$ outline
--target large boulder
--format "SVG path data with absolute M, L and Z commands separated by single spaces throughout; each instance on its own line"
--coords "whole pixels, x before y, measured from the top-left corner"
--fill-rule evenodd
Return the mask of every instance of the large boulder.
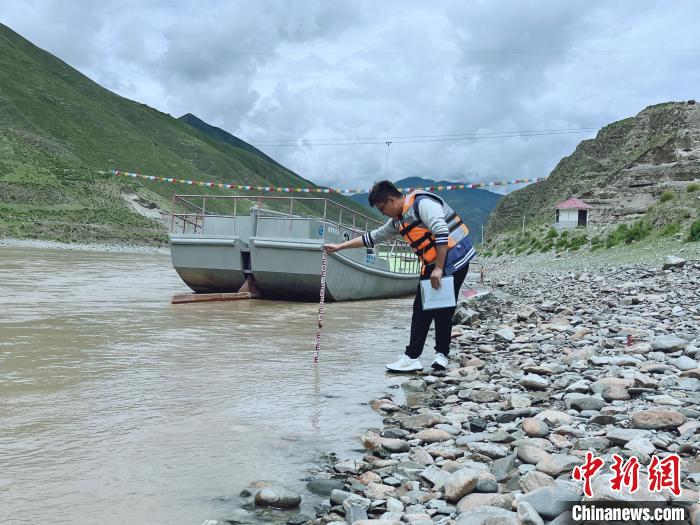
M 257 493 L 255 497 L 255 505 L 260 506 L 285 509 L 298 507 L 301 502 L 301 496 L 295 492 L 282 486 L 271 486 L 264 488 Z
M 518 517 L 516 513 L 497 507 L 488 506 L 474 507 L 469 511 L 459 515 L 457 519 L 457 525 L 519 525 Z
M 551 520 L 571 508 L 572 502 L 580 501 L 581 498 L 577 487 L 573 483 L 558 481 L 554 485 L 542 487 L 529 492 L 520 497 L 518 501 L 526 502 L 530 504 L 542 518 Z
M 652 348 L 654 351 L 669 352 L 674 352 L 683 350 L 689 344 L 686 340 L 675 336 L 667 335 L 663 335 L 655 338 L 652 344 Z
M 668 255 L 665 260 L 664 265 L 663 263 L 662 269 L 665 270 L 683 267 L 687 261 L 680 257 L 672 255 Z
M 638 429 L 656 430 L 667 429 L 674 429 L 682 425 L 687 420 L 686 416 L 679 412 L 673 410 L 657 408 L 634 412 L 631 416 L 631 427 Z

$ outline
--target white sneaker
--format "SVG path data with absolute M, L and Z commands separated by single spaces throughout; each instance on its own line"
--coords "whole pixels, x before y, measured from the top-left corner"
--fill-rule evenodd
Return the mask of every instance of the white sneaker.
M 448 363 L 448 358 L 443 354 L 437 353 L 432 361 L 431 366 L 433 369 L 443 371 L 447 369 Z
M 388 370 L 396 372 L 406 372 L 422 370 L 423 367 L 419 358 L 413 359 L 404 354 L 396 361 L 385 365 Z

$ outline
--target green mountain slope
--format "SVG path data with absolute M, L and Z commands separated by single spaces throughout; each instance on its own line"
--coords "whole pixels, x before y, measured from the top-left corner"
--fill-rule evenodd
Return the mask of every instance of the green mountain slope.
M 288 171 L 292 175 L 296 175 L 267 155 L 255 147 L 222 129 L 209 124 L 203 121 L 191 113 L 187 113 L 178 119 L 201 132 L 219 143 L 223 143 L 248 152 L 253 154 L 269 163 L 276 165 L 284 170 Z M 309 185 L 314 184 L 299 177 Z
M 132 194 L 167 210 L 173 193 L 195 193 L 192 187 L 118 178 L 96 172 L 112 168 L 158 176 L 257 185 L 307 187 L 314 186 L 242 141 L 232 143 L 197 127 L 147 106 L 121 97 L 105 89 L 52 55 L 40 49 L 0 23 L 0 237 L 6 236 L 89 242 L 163 243 L 167 240 L 162 222 L 137 214 L 124 197 Z M 335 200 L 360 211 L 360 206 L 341 196 L 331 196 Z M 219 190 L 196 188 L 197 193 L 230 195 Z
M 487 223 L 489 215 L 503 195 L 480 189 L 437 191 L 433 192 L 446 200 L 468 226 L 475 241 L 480 242 L 481 238 L 481 226 Z M 416 177 L 410 177 L 399 180 L 394 183 L 397 187 L 424 187 L 461 184 L 456 182 L 438 181 Z M 366 206 L 368 206 L 368 193 L 353 195 L 352 199 Z

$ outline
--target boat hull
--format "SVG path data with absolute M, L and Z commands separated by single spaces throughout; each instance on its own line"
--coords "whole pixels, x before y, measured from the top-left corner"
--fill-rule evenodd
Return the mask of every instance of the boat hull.
M 252 267 L 256 285 L 261 291 L 264 297 L 308 301 L 318 301 L 320 292 L 320 278 L 322 246 L 317 243 L 255 238 L 251 238 L 250 250 Z M 327 266 L 326 283 L 326 298 L 334 301 L 356 300 L 402 296 L 415 293 L 418 283 L 418 275 L 395 273 L 367 263 L 364 250 L 350 250 L 340 253 L 330 254 Z
M 224 238 L 202 238 L 187 236 L 171 236 L 171 256 L 174 268 L 182 279 L 193 291 L 198 293 L 237 292 L 245 281 L 246 276 L 243 270 L 243 261 L 240 239 L 234 237 Z

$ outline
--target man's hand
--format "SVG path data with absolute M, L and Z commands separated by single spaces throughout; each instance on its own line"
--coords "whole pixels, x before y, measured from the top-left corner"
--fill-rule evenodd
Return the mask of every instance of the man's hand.
M 431 285 L 436 290 L 441 287 L 441 279 L 443 275 L 443 269 L 436 266 L 433 270 L 430 277 Z
M 323 247 L 325 251 L 329 253 L 333 253 L 338 251 L 342 248 L 340 248 L 340 244 L 324 244 Z

